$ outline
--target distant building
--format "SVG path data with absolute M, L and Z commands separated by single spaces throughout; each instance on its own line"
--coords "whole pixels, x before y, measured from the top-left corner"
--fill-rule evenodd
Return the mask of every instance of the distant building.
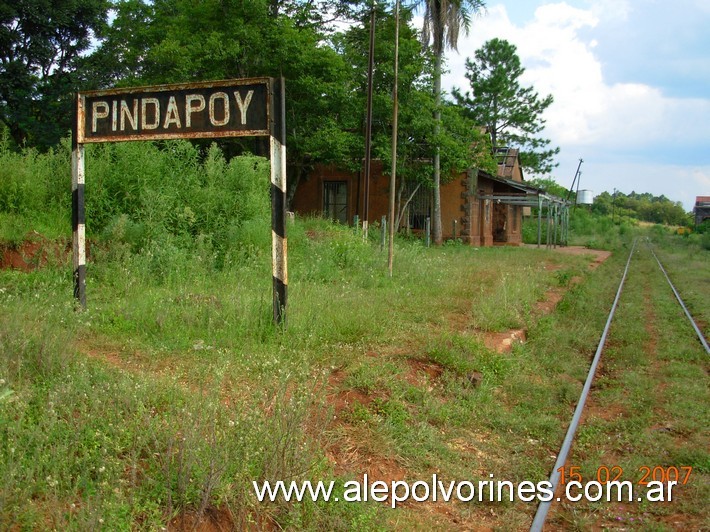
M 695 225 L 697 226 L 701 224 L 704 220 L 710 219 L 710 196 L 697 196 L 694 208 L 695 220 Z
M 502 148 L 495 151 L 498 164 L 496 177 L 480 170 L 463 172 L 441 186 L 441 206 L 443 239 L 455 238 L 474 246 L 490 246 L 495 244 L 518 245 L 522 243 L 522 212 L 531 205 L 538 206 L 538 196 L 545 196 L 543 191 L 525 184 L 517 149 Z M 299 184 L 293 199 L 293 210 L 299 213 L 320 215 L 348 225 L 355 215 L 362 217 L 364 187 L 361 174 L 338 169 L 334 166 L 317 166 L 306 179 Z M 432 216 L 432 189 L 405 182 L 397 203 L 409 201 L 403 213 L 399 229 L 421 232 L 425 229 L 426 219 Z M 389 178 L 384 172 L 380 161 L 373 161 L 370 186 L 369 221 L 375 223 L 388 213 Z

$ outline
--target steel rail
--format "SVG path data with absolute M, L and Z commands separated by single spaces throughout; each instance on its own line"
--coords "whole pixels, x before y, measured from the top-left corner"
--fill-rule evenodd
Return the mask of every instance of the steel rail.
M 589 371 L 588 375 L 558 456 L 549 480 L 553 494 L 557 491 L 560 478 L 559 469 L 564 466 L 589 393 L 614 314 L 618 304 L 627 275 L 632 257 L 638 240 L 634 239 L 632 246 L 615 298 Z M 549 500 L 540 502 L 529 531 L 536 532 L 541 531 L 554 497 Z
M 670 279 L 662 264 L 651 247 L 649 245 L 649 249 L 653 255 L 670 286 L 676 298 L 690 322 L 701 343 L 705 349 L 706 353 L 710 354 L 710 348 L 702 332 L 697 325 Z

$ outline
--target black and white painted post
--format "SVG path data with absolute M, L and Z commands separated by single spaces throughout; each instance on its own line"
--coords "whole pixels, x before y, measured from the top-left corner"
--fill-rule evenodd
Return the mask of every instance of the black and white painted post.
M 75 133 L 72 140 L 72 229 L 74 297 L 82 309 L 86 309 L 86 267 L 85 212 L 84 194 L 85 188 L 85 153 L 83 144 L 78 143 Z
M 285 324 L 286 316 L 287 290 L 288 285 L 287 264 L 286 209 L 286 156 L 285 123 L 285 83 L 284 78 L 271 81 L 270 99 L 272 112 L 270 116 L 270 143 L 271 177 L 272 227 L 272 264 L 273 286 L 273 319 L 275 324 Z
M 218 138 L 247 136 L 270 136 L 272 220 L 273 308 L 274 323 L 284 325 L 286 320 L 287 283 L 286 196 L 285 84 L 284 78 L 249 78 L 243 79 L 81 92 L 77 94 L 72 153 L 73 241 L 74 293 L 82 308 L 86 308 L 86 258 L 84 192 L 85 175 L 84 164 L 84 143 L 90 143 L 171 139 Z
M 542 210 L 543 204 L 542 197 L 538 192 L 538 215 L 537 238 L 537 248 L 539 249 L 541 246 L 541 232 L 542 214 Z

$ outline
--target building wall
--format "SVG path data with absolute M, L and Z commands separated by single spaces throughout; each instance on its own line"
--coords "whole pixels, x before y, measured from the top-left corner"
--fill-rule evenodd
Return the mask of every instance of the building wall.
M 332 165 L 318 165 L 308 177 L 300 182 L 292 203 L 292 209 L 300 214 L 323 216 L 324 200 L 324 183 L 329 182 L 345 182 L 347 187 L 347 222 L 352 225 L 354 216 L 358 215 L 361 221 L 363 217 L 365 192 L 361 172 L 356 173 L 340 169 Z M 388 213 L 389 205 L 389 176 L 383 175 L 381 162 L 373 160 L 369 194 L 368 217 L 371 224 L 379 220 Z
M 710 196 L 698 196 L 694 207 L 695 219 L 695 224 L 700 225 L 706 219 L 710 218 Z
M 340 170 L 331 166 L 319 166 L 306 178 L 302 179 L 294 196 L 292 203 L 292 208 L 294 211 L 304 215 L 313 215 L 320 216 L 323 212 L 323 183 L 328 180 L 337 181 L 343 181 L 347 183 L 348 191 L 348 220 L 352 220 L 352 216 L 355 208 L 355 194 L 357 190 L 357 183 L 358 175 L 345 170 Z
M 522 206 L 510 205 L 508 206 L 509 212 L 509 219 L 510 221 L 506 238 L 506 243 L 509 245 L 522 245 Z
M 462 213 L 460 220 L 461 233 L 457 237 L 467 244 L 474 246 L 489 246 L 493 245 L 492 221 L 493 222 L 492 204 L 490 200 L 478 199 L 479 196 L 487 195 L 493 193 L 493 182 L 481 175 L 476 175 L 472 173 L 465 173 L 445 187 L 453 187 L 456 182 L 459 186 L 460 200 L 459 207 Z
M 494 239 L 495 206 L 491 200 L 479 199 L 478 196 L 494 194 L 494 187 L 501 185 L 482 175 L 471 175 L 473 172 L 465 172 L 441 186 L 442 224 L 443 239 L 450 239 L 455 237 L 472 246 L 493 246 Z M 350 225 L 356 213 L 362 219 L 364 191 L 360 173 L 354 173 L 331 166 L 318 166 L 307 179 L 302 180 L 294 196 L 292 206 L 293 210 L 304 215 L 323 215 L 324 199 L 324 184 L 329 181 L 338 181 L 346 183 L 348 194 L 347 220 Z M 389 176 L 382 174 L 382 164 L 377 160 L 373 165 L 370 187 L 369 218 L 370 224 L 377 222 L 389 212 Z M 512 245 L 521 244 L 522 218 L 522 208 L 504 205 L 506 222 L 501 242 Z
M 440 189 L 441 195 L 441 205 L 442 233 L 444 239 L 450 239 L 454 237 L 454 222 L 456 222 L 456 237 L 460 238 L 465 212 L 465 205 L 467 200 L 468 190 L 468 182 L 466 174 L 461 174 L 453 179 L 449 182 L 442 185 Z

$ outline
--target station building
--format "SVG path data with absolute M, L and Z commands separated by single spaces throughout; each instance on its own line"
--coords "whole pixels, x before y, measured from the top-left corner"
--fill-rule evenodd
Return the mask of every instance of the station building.
M 443 239 L 458 239 L 473 246 L 518 245 L 522 243 L 522 215 L 529 215 L 531 206 L 548 207 L 548 213 L 552 211 L 552 205 L 561 201 L 525 183 L 517 149 L 501 148 L 495 151 L 498 163 L 496 175 L 474 169 L 463 172 L 440 186 Z M 331 165 L 316 167 L 312 173 L 301 181 L 294 195 L 292 205 L 294 211 L 301 214 L 322 216 L 346 224 L 352 224 L 356 216 L 362 221 L 364 201 L 363 173 L 343 170 Z M 398 229 L 423 233 L 427 219 L 433 215 L 433 190 L 414 183 L 400 183 L 396 194 L 398 198 L 397 205 L 405 204 Z M 373 161 L 369 191 L 369 223 L 373 224 L 388 214 L 390 177 L 384 171 L 381 161 Z
M 710 219 L 710 196 L 697 196 L 694 208 L 695 222 L 696 227 L 704 222 L 703 221 Z

